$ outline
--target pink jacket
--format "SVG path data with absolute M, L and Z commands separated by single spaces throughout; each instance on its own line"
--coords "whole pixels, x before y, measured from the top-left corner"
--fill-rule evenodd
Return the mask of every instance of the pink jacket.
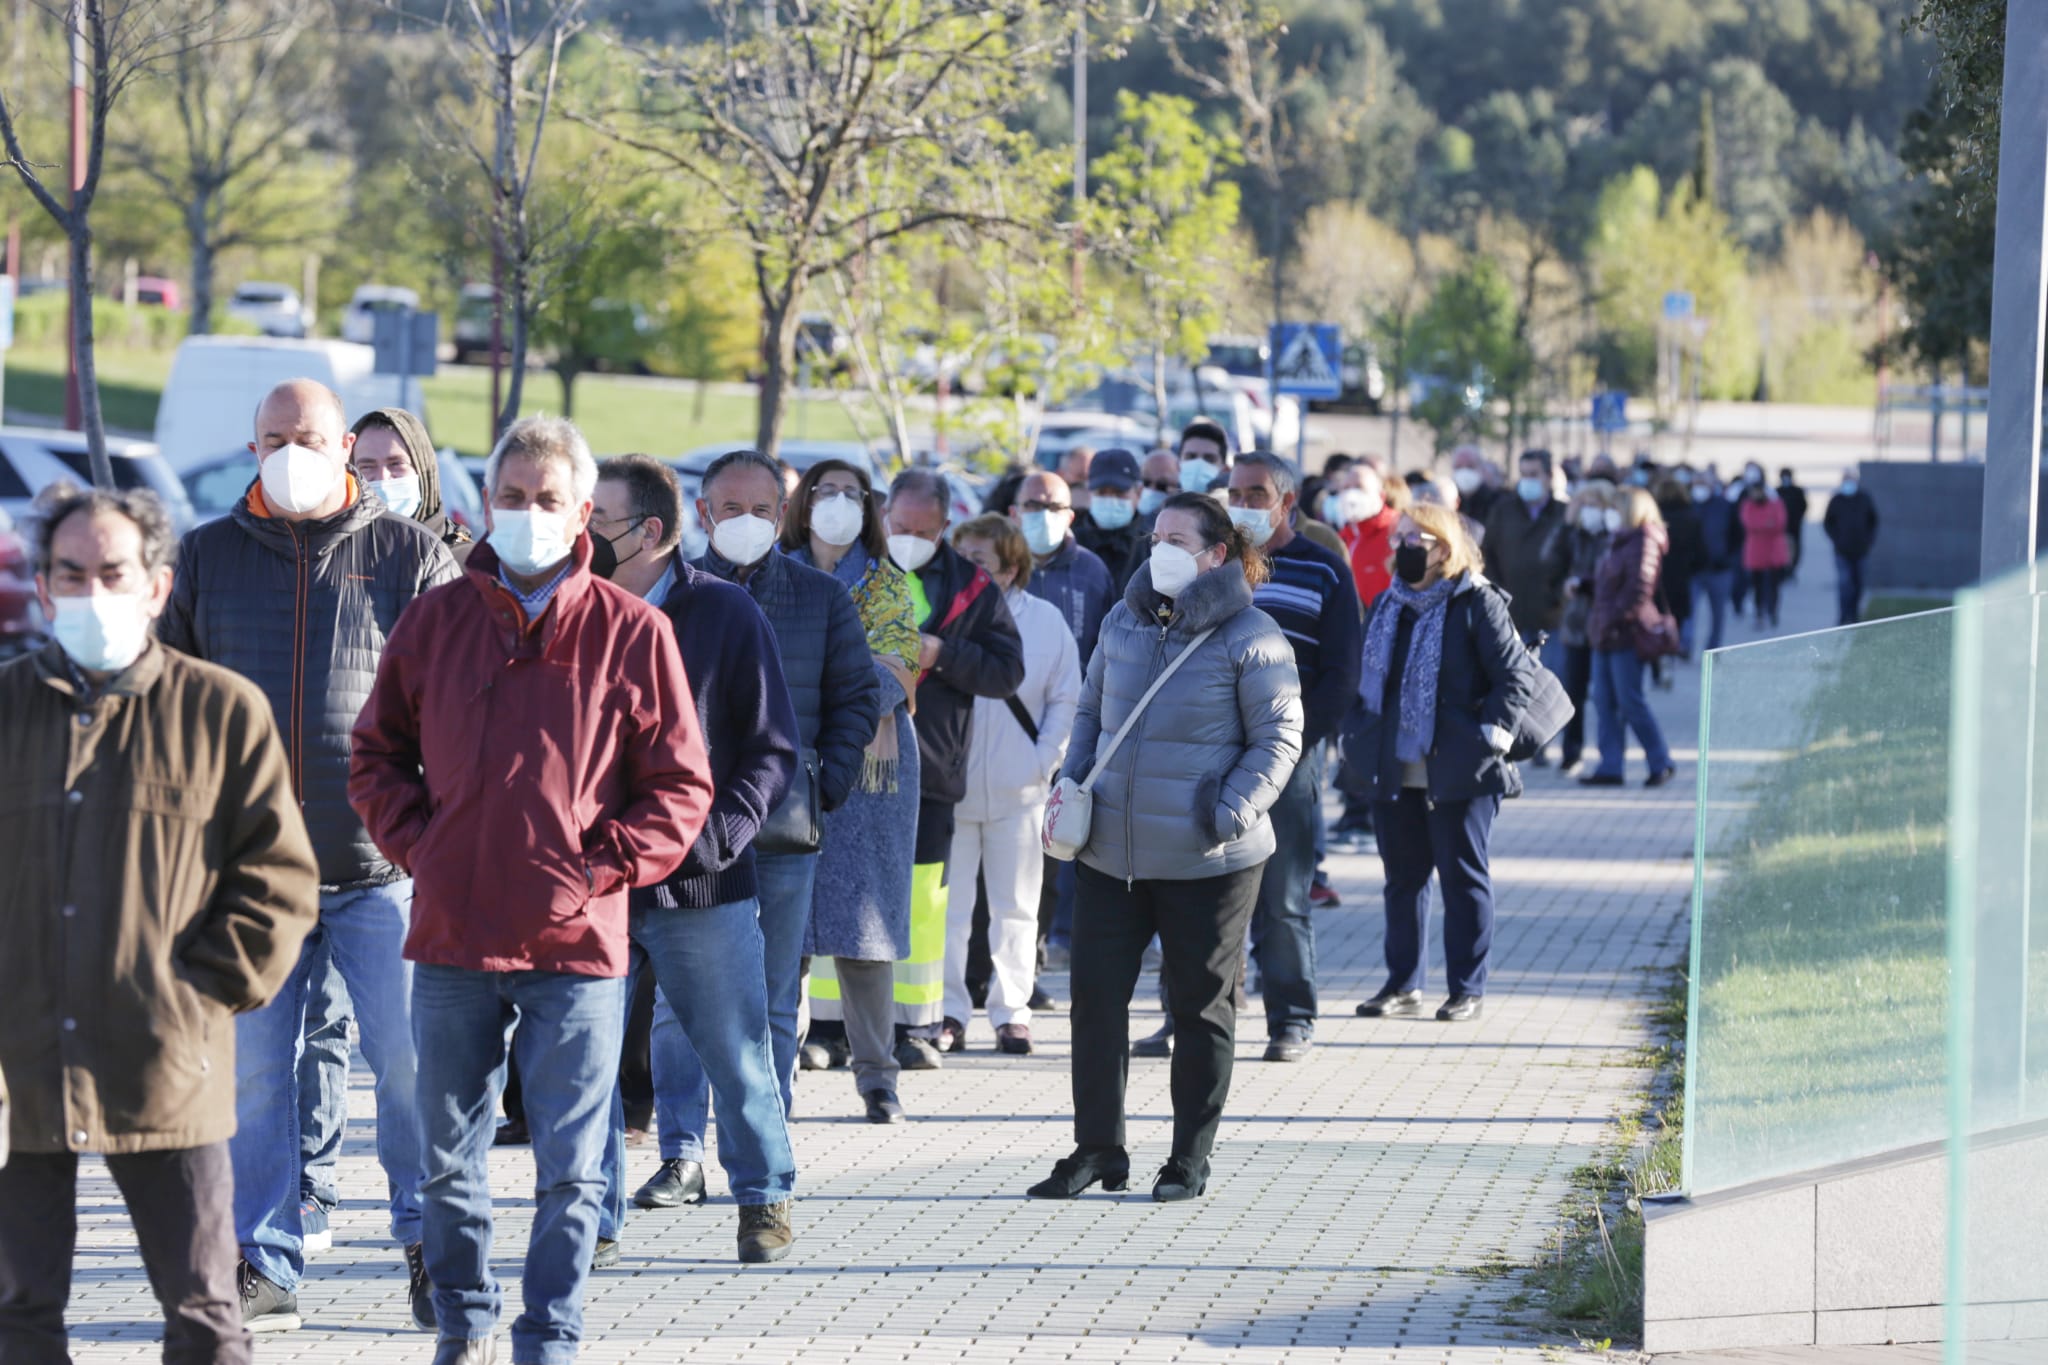
M 1745 534 L 1743 546 L 1743 567 L 1750 572 L 1787 568 L 1791 563 L 1785 504 L 1774 496 L 1760 501 L 1745 497 L 1740 504 L 1740 516 Z

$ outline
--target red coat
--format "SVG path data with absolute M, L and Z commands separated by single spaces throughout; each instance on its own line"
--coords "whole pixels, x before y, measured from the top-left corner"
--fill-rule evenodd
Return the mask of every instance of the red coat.
M 413 961 L 484 971 L 544 970 L 617 978 L 628 969 L 628 888 L 657 883 L 679 867 L 705 821 L 713 794 L 703 737 L 672 629 L 654 606 L 588 573 L 591 543 L 586 535 L 575 546 L 573 568 L 535 624 L 529 627 L 488 543 L 471 552 L 463 578 L 419 596 L 399 619 L 384 649 L 373 691 L 354 729 L 349 798 L 385 856 L 415 879 L 407 955 Z
M 1400 512 L 1384 505 L 1378 516 L 1344 529 L 1343 537 L 1351 552 L 1350 560 L 1363 606 L 1369 608 L 1376 597 L 1388 587 L 1392 577 L 1390 565 L 1394 529 L 1400 519 Z
M 1769 497 L 1759 500 L 1746 497 L 1740 503 L 1739 512 L 1745 535 L 1743 547 L 1743 567 L 1750 572 L 1788 568 L 1791 561 L 1785 505 L 1777 497 Z

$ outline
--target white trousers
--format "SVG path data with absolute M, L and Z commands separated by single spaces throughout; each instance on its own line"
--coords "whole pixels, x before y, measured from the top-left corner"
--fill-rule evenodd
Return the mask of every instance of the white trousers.
M 965 1023 L 971 1019 L 972 1009 L 966 977 L 978 872 L 985 882 L 990 911 L 989 944 L 993 970 L 987 998 L 987 1012 L 992 1026 L 1031 1023 L 1029 1000 L 1035 989 L 1037 920 L 1043 872 L 1041 837 L 1043 805 L 1034 805 L 997 821 L 956 823 L 950 861 L 944 991 L 944 1015 Z

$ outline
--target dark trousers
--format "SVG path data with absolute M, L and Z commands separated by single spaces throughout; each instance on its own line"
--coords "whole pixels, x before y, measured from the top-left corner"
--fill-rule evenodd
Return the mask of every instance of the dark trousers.
M 1564 653 L 1565 670 L 1562 681 L 1574 709 L 1561 734 L 1561 761 L 1564 768 L 1573 767 L 1583 755 L 1585 738 L 1585 713 L 1590 691 L 1593 669 L 1593 651 L 1590 645 L 1566 645 Z
M 1261 976 L 1268 1037 L 1277 1039 L 1285 1029 L 1294 1028 L 1306 1036 L 1313 1033 L 1318 1007 L 1314 928 L 1309 894 L 1316 866 L 1315 817 L 1319 803 L 1318 764 L 1308 760 L 1298 764 L 1269 813 L 1277 849 L 1264 868 L 1251 927 L 1251 954 Z
M 985 877 L 978 869 L 976 876 L 976 898 L 971 916 L 969 946 L 965 980 L 970 1000 L 975 1008 L 985 1008 L 987 994 L 993 974 L 992 956 L 989 945 L 990 916 Z M 1040 952 L 1043 947 L 1041 936 Z
M 1779 568 L 1753 570 L 1751 577 L 1755 595 L 1757 620 L 1776 625 L 1779 615 L 1780 590 L 1787 570 Z
M 1174 1115 L 1173 1154 L 1205 1160 L 1212 1149 L 1233 1071 L 1235 1012 L 1232 994 L 1238 979 L 1244 935 L 1258 897 L 1262 865 L 1217 877 L 1184 881 L 1141 880 L 1130 884 L 1079 863 L 1072 974 L 1072 1081 L 1078 1146 L 1124 1146 L 1130 1005 L 1146 948 L 1156 933 L 1160 939 L 1175 1036 L 1170 1085 Z
M 1856 624 L 1860 619 L 1861 602 L 1863 595 L 1863 558 L 1853 559 L 1837 554 L 1835 560 L 1838 582 L 1838 625 Z
M 246 1365 L 251 1359 L 250 1337 L 242 1325 L 236 1273 L 240 1254 L 233 1221 L 232 1170 L 226 1142 L 188 1149 L 108 1156 L 105 1162 L 126 1203 L 144 1266 L 166 1319 L 163 1358 L 169 1365 Z M 76 1154 L 15 1154 L 0 1171 L 0 1361 L 8 1365 L 67 1365 L 64 1312 L 70 1291 L 76 1236 Z
M 1425 984 L 1431 873 L 1437 874 L 1445 900 L 1443 936 L 1449 995 L 1484 996 L 1494 911 L 1488 862 L 1489 833 L 1502 798 L 1493 796 L 1431 804 L 1420 789 L 1404 789 L 1397 800 L 1375 802 L 1377 841 L 1385 878 L 1387 989 L 1399 991 L 1420 991 Z
M 629 986 L 631 994 L 620 1067 L 620 1079 L 626 1128 L 647 1131 L 653 1127 L 655 1099 L 651 1059 L 651 1037 L 656 989 L 655 977 L 648 962 L 643 959 Z

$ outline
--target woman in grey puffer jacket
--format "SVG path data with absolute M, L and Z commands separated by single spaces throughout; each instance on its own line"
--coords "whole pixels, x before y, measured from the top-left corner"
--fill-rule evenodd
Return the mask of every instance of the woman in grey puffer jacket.
M 1157 516 L 1150 559 L 1105 621 L 1090 666 L 1067 760 L 1068 772 L 1083 778 L 1155 680 L 1192 643 L 1195 649 L 1140 715 L 1094 787 L 1089 841 L 1080 852 L 1073 947 L 1073 1085 L 1077 1150 L 1028 1193 L 1037 1198 L 1071 1198 L 1098 1180 L 1112 1192 L 1128 1183 L 1124 1103 L 1129 1007 L 1144 953 L 1155 933 L 1160 941 L 1176 1040 L 1172 1063 L 1173 1149 L 1153 1188 L 1156 1201 L 1200 1196 L 1233 1067 L 1235 1013 L 1232 997 L 1264 864 L 1276 847 L 1267 815 L 1301 755 L 1303 716 L 1293 650 L 1273 620 L 1253 606 L 1252 586 L 1264 578 L 1265 562 L 1216 500 L 1194 493 L 1171 497 Z

